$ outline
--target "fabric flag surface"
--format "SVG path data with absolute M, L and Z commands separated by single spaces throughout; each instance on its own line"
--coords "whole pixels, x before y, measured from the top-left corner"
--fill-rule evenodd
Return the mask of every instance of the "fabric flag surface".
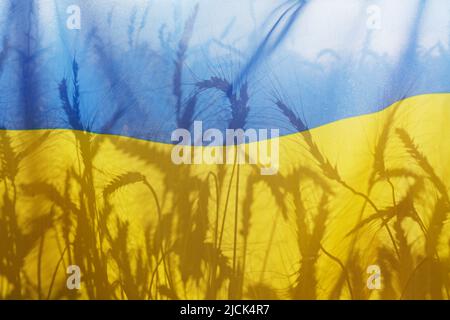
M 1 0 L 0 9 L 0 299 L 450 299 L 450 2 L 446 0 L 128 0 Z

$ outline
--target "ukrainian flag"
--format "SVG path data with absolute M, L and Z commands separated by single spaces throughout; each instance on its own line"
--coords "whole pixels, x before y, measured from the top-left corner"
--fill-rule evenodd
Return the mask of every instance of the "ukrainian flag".
M 450 3 L 445 0 L 260 0 L 172 0 L 69 0 L 2 0 L 0 10 L 0 299 L 437 299 L 449 299 L 450 284 L 450 128 Z M 245 151 L 262 149 L 267 140 L 277 139 L 279 162 L 273 175 L 260 174 L 267 162 L 234 160 L 228 163 L 174 163 L 172 133 L 179 128 L 194 135 L 194 123 L 201 122 L 204 130 L 279 130 L 280 138 L 258 135 L 257 140 L 244 144 Z M 195 140 L 189 151 L 236 151 L 238 146 L 213 145 Z

